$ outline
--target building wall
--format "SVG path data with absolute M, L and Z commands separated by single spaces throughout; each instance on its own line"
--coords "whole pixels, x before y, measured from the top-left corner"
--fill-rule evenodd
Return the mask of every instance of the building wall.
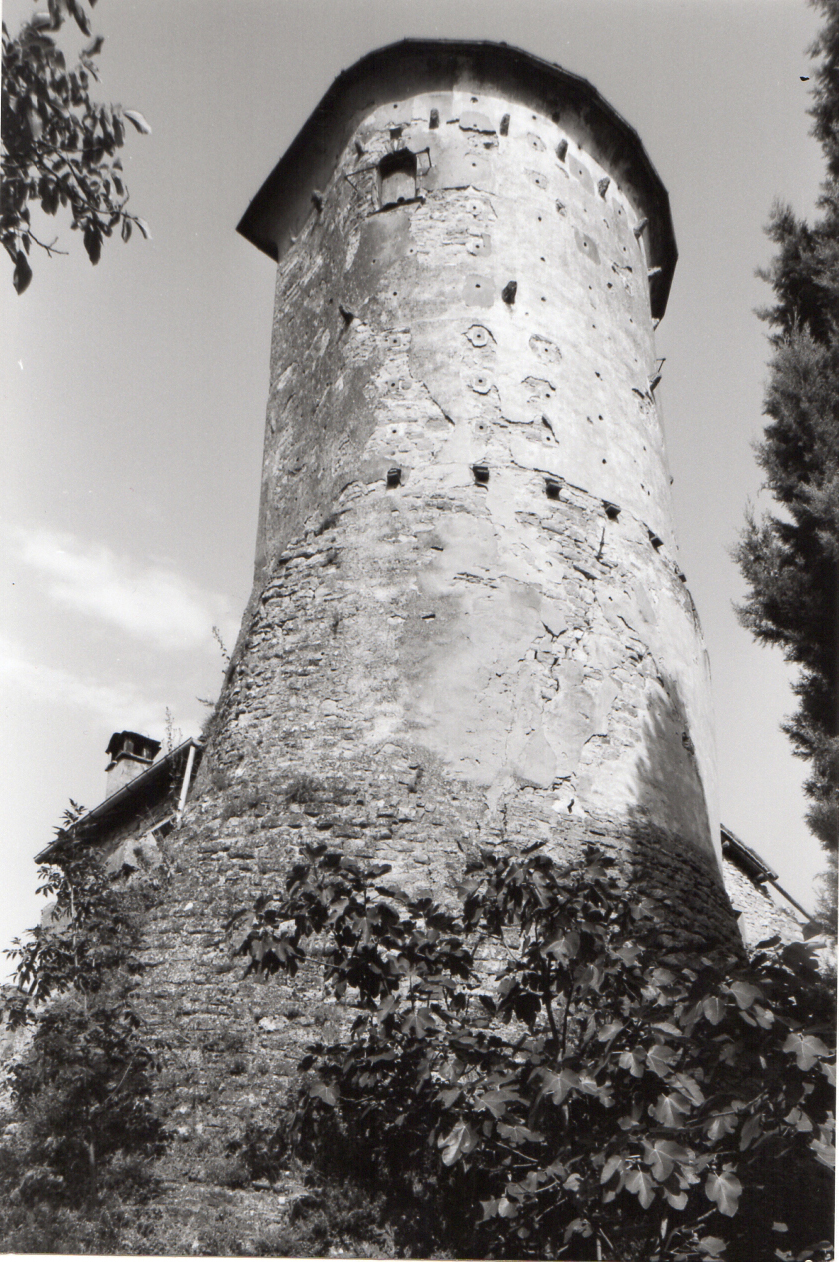
M 594 840 L 618 856 L 633 887 L 658 902 L 663 942 L 739 941 L 718 865 L 713 745 L 707 664 L 696 615 L 676 559 L 662 431 L 650 378 L 656 367 L 644 241 L 631 231 L 641 216 L 605 156 L 591 153 L 586 119 L 569 108 L 554 117 L 472 88 L 397 100 L 360 118 L 278 272 L 255 587 L 190 802 L 164 847 L 169 874 L 165 895 L 149 915 L 137 1003 L 165 1050 L 178 1136 L 160 1169 L 187 1218 L 212 1202 L 188 1192 L 191 1183 L 218 1183 L 217 1160 L 249 1120 L 269 1127 L 293 1085 L 299 1056 L 312 1037 L 336 1038 L 341 1023 L 314 969 L 260 987 L 229 956 L 224 922 L 260 894 L 275 891 L 304 843 L 317 842 L 392 864 L 396 881 L 445 895 L 478 845 L 522 846 L 541 839 L 557 855 L 572 855 Z M 378 210 L 376 163 L 401 145 L 419 154 L 418 199 L 397 209 Z M 477 486 L 472 465 L 486 464 L 490 481 Z
M 791 909 L 773 898 L 768 885 L 759 885 L 748 877 L 736 863 L 726 856 L 723 861 L 723 874 L 727 892 L 738 921 L 745 944 L 749 951 L 753 951 L 758 943 L 777 935 L 785 942 L 803 941 L 803 919 L 798 919 Z
M 303 231 L 278 269 L 255 593 L 202 777 L 215 768 L 248 781 L 279 774 L 342 775 L 359 799 L 382 807 L 401 782 L 417 781 L 411 801 L 416 837 L 398 847 L 384 830 L 375 845 L 405 879 L 450 881 L 464 845 L 486 837 L 524 843 L 542 837 L 562 851 L 581 824 L 612 841 L 630 867 L 649 866 L 682 931 L 727 934 L 732 924 L 718 869 L 714 752 L 707 662 L 696 615 L 676 559 L 663 433 L 650 380 L 656 365 L 644 239 L 632 232 L 641 215 L 601 160 L 586 151 L 586 119 L 565 108 L 559 122 L 518 102 L 466 89 L 415 96 L 376 107 L 349 137 Z M 417 155 L 416 201 L 380 210 L 378 160 L 404 147 Z M 422 818 L 446 820 L 432 841 Z M 488 484 L 475 482 L 475 464 L 487 466 Z M 399 486 L 386 486 L 391 469 L 399 469 Z

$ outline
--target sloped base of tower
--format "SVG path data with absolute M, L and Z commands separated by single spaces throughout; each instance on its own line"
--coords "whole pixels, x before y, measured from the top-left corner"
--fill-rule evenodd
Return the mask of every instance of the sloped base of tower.
M 133 999 L 159 1047 L 166 1067 L 161 1080 L 175 1137 L 161 1171 L 170 1187 L 165 1199 L 184 1208 L 214 1202 L 203 1186 L 243 1179 L 242 1144 L 274 1134 L 298 1082 L 298 1065 L 311 1041 L 338 1039 L 346 1021 L 327 993 L 319 965 L 307 960 L 293 978 L 279 975 L 266 984 L 245 976 L 241 959 L 232 959 L 224 925 L 259 897 L 282 892 L 287 872 L 309 844 L 323 844 L 352 857 L 392 864 L 392 880 L 413 891 L 428 889 L 444 902 L 460 881 L 468 859 L 481 848 L 521 850 L 539 839 L 558 859 L 574 860 L 591 842 L 617 857 L 630 899 L 650 898 L 659 921 L 662 948 L 739 948 L 737 929 L 721 882 L 707 863 L 692 859 L 678 840 L 643 822 L 558 814 L 527 786 L 492 815 L 480 790 L 442 778 L 432 766 L 419 778 L 410 753 L 381 752 L 378 757 L 344 761 L 340 774 L 321 766 L 305 771 L 288 765 L 231 774 L 214 762 L 212 744 L 202 769 L 201 785 L 181 824 L 166 840 L 169 876 L 162 899 L 149 915 L 140 957 L 143 980 Z M 245 1194 L 229 1186 L 218 1204 L 232 1214 Z

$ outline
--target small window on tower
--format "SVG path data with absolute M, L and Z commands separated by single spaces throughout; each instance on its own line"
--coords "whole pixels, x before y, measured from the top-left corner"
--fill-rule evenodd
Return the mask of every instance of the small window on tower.
M 378 164 L 379 198 L 380 210 L 414 200 L 417 195 L 417 158 L 409 149 L 401 149 L 385 155 Z

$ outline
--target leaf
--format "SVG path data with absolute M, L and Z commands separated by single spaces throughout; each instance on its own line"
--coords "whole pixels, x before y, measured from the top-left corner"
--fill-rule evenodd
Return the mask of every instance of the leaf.
M 607 1183 L 612 1177 L 615 1172 L 622 1168 L 624 1164 L 624 1158 L 619 1155 L 612 1155 L 604 1164 L 600 1177 L 600 1181 L 601 1185 Z
M 748 983 L 741 981 L 736 981 L 726 988 L 734 996 L 739 1008 L 743 1010 L 750 1008 L 756 999 L 761 998 L 761 991 L 756 987 Z
M 408 1013 L 400 1027 L 403 1034 L 413 1033 L 417 1039 L 423 1039 L 429 1034 L 433 1034 L 438 1031 L 431 1012 L 426 1006 Z
M 512 1102 L 520 1102 L 522 1098 L 509 1088 L 499 1088 L 485 1093 L 477 1099 L 476 1103 L 489 1111 L 497 1118 L 501 1118 L 507 1110 L 507 1105 Z
M 791 1032 L 782 1047 L 783 1052 L 795 1052 L 797 1066 L 804 1071 L 809 1070 L 817 1060 L 832 1056 L 830 1051 L 818 1036 L 804 1035 L 799 1032 Z
M 757 1113 L 745 1121 L 741 1129 L 739 1147 L 741 1152 L 746 1150 L 752 1143 L 752 1142 L 763 1133 L 762 1119 Z
M 658 1043 L 647 1051 L 646 1058 L 646 1063 L 649 1068 L 660 1077 L 664 1078 L 667 1074 L 673 1061 L 678 1057 L 678 1051 L 664 1044 Z
M 644 1075 L 644 1071 L 645 1057 L 642 1049 L 634 1049 L 634 1050 L 622 1052 L 619 1058 L 619 1064 L 621 1068 L 629 1069 L 633 1077 L 640 1078 Z
M 447 1136 L 438 1138 L 438 1147 L 442 1149 L 442 1160 L 444 1165 L 450 1166 L 463 1156 L 474 1150 L 478 1142 L 478 1137 L 471 1127 L 468 1122 L 462 1121 L 457 1123 Z
M 716 1143 L 719 1139 L 735 1130 L 737 1126 L 737 1118 L 726 1112 L 713 1117 L 709 1122 L 705 1124 L 705 1133 L 712 1143 Z
M 705 1097 L 701 1089 L 696 1081 L 690 1074 L 684 1073 L 678 1073 L 673 1076 L 673 1081 L 695 1105 L 702 1105 L 705 1101 Z
M 693 1152 L 672 1140 L 657 1138 L 651 1141 L 644 1141 L 644 1162 L 651 1167 L 651 1173 L 658 1182 L 664 1182 L 673 1171 L 677 1162 L 692 1164 L 694 1157 Z
M 581 941 L 578 931 L 572 930 L 558 937 L 543 949 L 543 954 L 549 954 L 562 961 L 569 961 L 576 958 L 579 952 Z
M 662 1126 L 672 1129 L 678 1129 L 683 1125 L 685 1116 L 690 1113 L 689 1102 L 679 1093 L 672 1093 L 668 1095 L 660 1095 L 655 1106 L 650 1106 L 649 1112 L 659 1121 Z
M 152 235 L 149 226 L 145 220 L 139 217 L 135 216 L 133 220 L 136 224 L 141 233 L 146 240 L 152 240 Z
M 716 1025 L 720 1023 L 725 1015 L 725 1005 L 719 997 L 715 996 L 708 996 L 702 1002 L 702 1009 L 706 1018 L 712 1025 Z
M 634 1170 L 625 1177 L 625 1185 L 627 1189 L 637 1195 L 642 1207 L 647 1210 L 655 1198 L 655 1188 L 653 1180 L 647 1172 L 639 1170 Z
M 683 1191 L 675 1193 L 666 1188 L 664 1188 L 664 1195 L 670 1205 L 675 1209 L 681 1211 L 686 1207 L 688 1199 L 687 1193 Z
M 657 1031 L 678 1038 L 683 1038 L 683 1031 L 671 1023 L 665 1022 L 656 1022 L 653 1027 Z
M 86 36 L 90 36 L 91 31 L 88 17 L 78 0 L 67 0 L 67 6 L 71 14 L 79 27 Z
M 498 1128 L 498 1134 L 517 1146 L 525 1142 L 541 1142 L 545 1139 L 541 1133 L 533 1131 L 523 1124 L 509 1124 L 499 1123 Z
M 91 264 L 96 265 L 101 257 L 102 238 L 96 226 L 91 223 L 85 229 L 83 236 L 83 242 L 85 249 L 88 254 Z
M 557 1074 L 548 1071 L 544 1072 L 543 1085 L 539 1097 L 547 1095 L 551 1097 L 557 1105 L 562 1104 L 566 1097 L 571 1091 L 580 1087 L 580 1076 L 574 1071 L 566 1067 Z
M 445 1109 L 450 1109 L 462 1093 L 461 1088 L 456 1086 L 456 1087 L 446 1089 L 439 1093 L 439 1099 Z
M 733 1217 L 737 1211 L 739 1199 L 742 1192 L 742 1185 L 731 1169 L 726 1168 L 720 1174 L 710 1173 L 705 1184 L 705 1192 L 708 1199 L 715 1203 L 722 1214 L 729 1217 Z
M 309 1096 L 318 1098 L 322 1100 L 331 1107 L 335 1107 L 338 1102 L 338 1097 L 337 1093 L 333 1087 L 323 1082 L 317 1082 L 309 1086 Z
M 22 251 L 18 251 L 16 257 L 13 279 L 14 288 L 19 295 L 25 292 L 31 281 L 33 273 L 30 265 L 26 256 Z
M 814 1124 L 808 1114 L 798 1107 L 790 1111 L 792 1112 L 783 1120 L 794 1122 L 796 1129 L 799 1133 L 811 1133 L 814 1129 Z
M 598 1031 L 596 1036 L 598 1041 L 603 1042 L 607 1042 L 620 1032 L 625 1028 L 625 1023 L 618 1021 L 612 1021 Z
M 833 1144 L 822 1139 L 813 1139 L 810 1143 L 809 1147 L 815 1153 L 817 1161 L 831 1170 L 835 1169 L 835 1148 Z
M 726 1247 L 726 1241 L 717 1237 L 707 1236 L 700 1239 L 698 1243 L 700 1249 L 705 1256 L 713 1258 L 719 1258 L 722 1254 Z
M 148 135 L 152 133 L 152 129 L 146 119 L 139 111 L 128 109 L 123 109 L 122 113 L 124 117 L 128 119 L 136 129 L 136 130 L 142 134 Z

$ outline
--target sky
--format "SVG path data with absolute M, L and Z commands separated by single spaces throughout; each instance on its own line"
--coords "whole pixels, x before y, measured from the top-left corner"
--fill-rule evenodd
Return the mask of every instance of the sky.
M 122 154 L 133 210 L 149 222 L 153 240 L 108 241 L 95 268 L 61 216 L 41 225 L 68 257 L 33 257 L 34 280 L 24 296 L 14 294 L 7 257 L 0 260 L 0 396 L 5 434 L 0 509 L 0 757 L 4 826 L 0 839 L 0 948 L 39 919 L 34 855 L 47 844 L 70 798 L 90 808 L 104 797 L 105 749 L 112 732 L 129 728 L 166 740 L 198 734 L 222 682 L 223 658 L 213 627 L 231 649 L 252 582 L 275 266 L 234 232 L 241 213 L 338 73 L 371 49 L 409 36 L 505 40 L 583 76 L 636 128 L 670 195 L 680 258 L 657 346 L 666 359 L 661 386 L 681 562 L 701 618 L 713 670 L 722 821 L 777 869 L 783 886 L 809 908 L 823 855 L 804 824 L 803 767 L 778 725 L 793 708 L 789 672 L 778 650 L 761 649 L 738 624 L 733 607 L 745 590 L 731 558 L 747 502 L 769 508 L 751 445 L 760 437 L 768 348 L 755 311 L 770 295 L 754 272 L 772 257 L 763 229 L 775 198 L 812 217 L 823 173 L 822 151 L 809 135 L 809 48 L 819 28 L 818 13 L 798 0 L 298 0 L 100 0 L 93 25 L 105 37 L 97 97 L 143 112 L 153 134 L 130 134 Z M 4 20 L 13 32 L 34 7 L 27 0 L 4 0 Z

